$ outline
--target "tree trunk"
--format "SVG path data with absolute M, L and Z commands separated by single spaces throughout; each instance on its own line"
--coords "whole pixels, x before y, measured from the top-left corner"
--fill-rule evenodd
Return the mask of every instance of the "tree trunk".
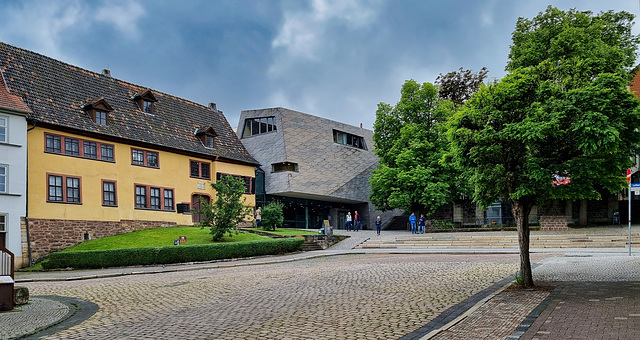
M 519 239 L 520 261 L 520 274 L 522 275 L 523 283 L 523 287 L 533 287 L 534 285 L 533 281 L 529 250 L 530 240 L 530 232 L 528 220 L 531 209 L 533 204 L 526 199 L 516 199 L 511 201 L 512 209 L 512 213 L 516 222 Z

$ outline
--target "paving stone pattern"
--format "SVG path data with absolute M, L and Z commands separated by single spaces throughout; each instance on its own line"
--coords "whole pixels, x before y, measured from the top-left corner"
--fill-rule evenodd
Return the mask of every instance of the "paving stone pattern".
M 439 333 L 430 339 L 436 340 L 485 339 L 489 340 L 498 339 L 504 339 L 508 337 L 519 323 L 526 318 L 530 311 L 540 304 L 549 294 L 549 291 L 528 291 L 520 290 L 518 291 L 504 291 L 492 298 L 456 325 Z
M 195 339 L 397 339 L 418 329 L 446 310 L 516 271 L 519 259 L 517 255 L 370 254 L 337 256 L 267 265 L 131 276 L 64 282 L 34 282 L 26 284 L 33 295 L 52 294 L 86 299 L 100 305 L 95 315 L 79 325 L 53 335 L 49 339 L 147 339 L 170 338 Z
M 27 334 L 54 323 L 65 317 L 69 312 L 69 307 L 63 303 L 54 300 L 41 297 L 36 297 L 30 296 L 30 303 L 16 308 L 17 312 L 10 312 L 0 313 L 0 339 L 7 339 Z M 30 317 L 24 318 L 21 312 L 28 313 Z
M 552 257 L 534 271 L 534 276 L 541 283 L 557 285 L 560 291 L 520 339 L 527 340 L 566 339 L 606 339 L 633 340 L 639 338 L 640 322 L 640 256 L 609 256 L 575 257 Z

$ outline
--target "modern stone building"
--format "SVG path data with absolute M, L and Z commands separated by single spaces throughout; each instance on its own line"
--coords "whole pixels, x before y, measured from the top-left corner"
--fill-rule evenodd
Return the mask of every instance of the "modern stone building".
M 365 226 L 372 226 L 376 216 L 381 215 L 384 221 L 389 221 L 395 212 L 378 212 L 369 201 L 370 187 L 368 181 L 372 170 L 377 166 L 378 158 L 373 152 L 372 131 L 362 128 L 283 108 L 272 108 L 242 111 L 239 122 L 237 133 L 245 147 L 253 157 L 261 164 L 256 173 L 256 205 L 262 205 L 274 199 L 284 203 L 285 227 L 308 228 L 320 228 L 325 220 L 329 219 L 334 227 L 343 227 L 346 213 L 358 211 Z

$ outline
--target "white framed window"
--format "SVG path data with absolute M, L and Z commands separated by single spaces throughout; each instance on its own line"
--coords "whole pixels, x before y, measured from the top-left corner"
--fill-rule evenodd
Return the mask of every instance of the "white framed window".
M 0 193 L 6 193 L 8 190 L 7 185 L 8 187 L 8 165 L 0 164 Z
M 6 232 L 7 230 L 7 214 L 0 213 L 0 232 Z
M 8 117 L 4 116 L 0 116 L 0 142 L 8 142 L 8 136 L 7 138 L 8 130 Z

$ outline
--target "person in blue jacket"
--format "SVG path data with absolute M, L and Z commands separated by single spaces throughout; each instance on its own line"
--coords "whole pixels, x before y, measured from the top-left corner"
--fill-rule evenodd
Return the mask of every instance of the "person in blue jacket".
M 409 217 L 409 221 L 411 225 L 411 230 L 412 234 L 416 234 L 416 219 L 415 212 L 414 214 L 413 211 Z
M 423 215 L 425 214 L 421 214 L 419 219 L 418 222 L 418 233 L 424 234 L 426 221 L 426 217 Z
M 375 223 L 377 232 L 377 235 L 380 235 L 382 222 L 380 216 L 377 216 Z

